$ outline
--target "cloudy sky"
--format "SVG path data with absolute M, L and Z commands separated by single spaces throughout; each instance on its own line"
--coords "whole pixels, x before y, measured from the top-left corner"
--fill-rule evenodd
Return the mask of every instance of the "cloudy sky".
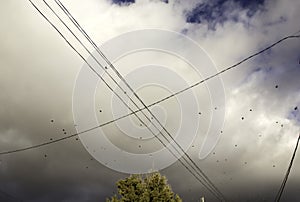
M 180 106 L 179 101 L 161 103 L 154 111 L 169 131 L 175 134 L 179 128 L 180 110 L 194 111 L 199 116 L 199 129 L 193 142 L 187 152 L 229 201 L 273 201 L 279 188 L 287 168 L 300 131 L 300 39 L 288 39 L 264 53 L 221 75 L 218 79 L 223 82 L 221 91 L 226 96 L 213 97 L 208 83 L 195 87 L 193 91 L 198 99 L 198 108 Z M 207 53 L 218 72 L 284 37 L 298 32 L 300 28 L 300 1 L 296 0 L 210 0 L 89 0 L 85 1 L 73 0 L 61 0 L 99 47 L 103 47 L 104 53 L 113 54 L 123 47 L 111 46 L 117 37 L 133 31 L 147 29 L 170 30 L 196 42 Z M 76 133 L 77 126 L 73 95 L 82 68 L 86 68 L 83 61 L 33 7 L 29 1 L 1 1 L 0 12 L 1 17 L 0 48 L 0 152 L 8 151 L 35 145 L 67 136 Z M 0 201 L 103 201 L 117 191 L 114 182 L 129 175 L 116 171 L 99 162 L 89 152 L 83 137 L 73 137 L 56 143 L 34 149 L 0 156 Z M 150 68 L 151 61 L 156 60 L 155 64 L 166 66 L 184 79 L 188 86 L 204 78 L 210 70 L 200 69 L 200 76 L 191 73 L 187 64 L 162 52 L 149 51 L 148 53 L 131 53 L 115 61 L 116 67 L 125 76 L 132 79 L 131 84 L 152 78 L 158 78 L 162 81 L 169 77 L 153 70 L 147 75 L 140 74 L 137 81 L 130 74 L 132 65 L 136 73 L 141 69 L 146 72 Z M 184 201 L 198 201 L 202 195 L 209 201 L 217 201 L 178 161 L 160 171 L 168 178 L 173 190 L 181 196 Z M 149 147 L 133 133 L 124 130 L 136 127 L 135 119 L 125 118 L 130 121 L 123 129 L 116 123 L 103 127 L 104 134 L 111 134 L 110 139 L 115 145 L 125 151 L 135 153 L 149 153 L 151 149 L 160 149 L 157 142 Z M 97 118 L 104 122 L 112 119 L 111 112 L 116 114 L 124 108 L 113 102 L 108 90 L 99 83 L 95 94 Z M 297 155 L 281 201 L 299 201 L 300 167 L 300 159 Z M 213 119 L 222 120 L 222 133 L 216 145 L 207 157 L 201 160 L 197 158 L 205 137 L 215 126 L 209 124 Z M 151 103 L 168 95 L 169 91 L 162 88 L 154 80 L 153 85 L 140 85 L 138 93 L 147 103 Z M 51 19 L 59 23 L 42 1 L 35 0 L 36 5 Z M 89 56 L 63 27 L 59 25 L 61 29 L 85 58 Z M 183 50 L 197 59 L 198 55 L 182 44 L 178 44 L 177 50 Z M 49 0 L 49 4 L 63 16 L 54 2 Z M 177 44 L 165 40 L 159 43 L 167 46 Z M 118 162 L 121 168 L 126 159 L 119 158 Z M 225 113 L 224 119 L 221 113 L 214 112 L 223 109 Z M 192 124 L 193 114 L 186 119 Z M 105 158 L 114 159 L 103 151 Z M 131 42 L 123 41 L 125 48 Z M 179 83 L 175 81 L 170 81 L 171 86 Z M 215 102 L 221 104 L 216 107 Z M 97 142 L 92 146 L 97 147 Z

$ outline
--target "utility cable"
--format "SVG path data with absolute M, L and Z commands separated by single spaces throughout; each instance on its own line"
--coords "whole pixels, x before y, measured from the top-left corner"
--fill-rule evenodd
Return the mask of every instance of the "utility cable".
M 293 153 L 290 163 L 284 178 L 280 188 L 276 196 L 275 201 L 275 202 L 279 202 L 283 193 L 286 183 L 288 179 L 288 177 L 290 173 L 293 163 L 297 150 L 300 138 L 300 136 L 299 134 L 297 141 L 296 146 Z
M 47 21 L 60 35 L 68 44 L 88 65 L 93 71 L 93 72 L 97 74 L 101 79 L 107 86 L 127 107 L 128 109 L 129 107 L 130 111 L 136 115 L 132 109 L 125 103 L 120 96 L 116 94 L 113 90 L 105 81 L 101 76 L 87 61 L 75 48 L 66 38 L 57 28 L 47 17 L 43 14 L 31 0 L 29 0 L 30 2 L 34 7 Z M 137 116 L 137 117 L 150 131 L 163 145 L 165 147 L 174 155 L 174 157 L 178 159 L 178 157 L 164 144 L 150 128 Z M 200 181 L 209 191 L 213 193 L 202 181 Z M 184 163 L 179 159 L 180 162 L 186 167 Z M 195 176 L 191 171 L 190 169 L 189 171 Z M 197 179 L 199 179 L 198 177 Z
M 59 0 L 55 0 L 55 1 L 65 13 L 73 23 L 92 45 L 99 54 L 107 63 L 114 71 L 117 75 L 125 84 L 130 90 L 134 95 L 142 104 L 147 110 L 159 125 L 168 135 L 171 138 L 184 154 L 184 156 L 188 158 L 196 168 L 196 172 L 200 172 L 203 176 L 209 185 L 210 184 L 218 193 L 219 194 L 224 198 L 225 198 L 223 195 L 199 167 L 184 150 L 181 146 L 173 137 L 161 123 L 142 100 L 135 92 L 124 78 L 107 58 L 94 42 L 80 25 L 77 21 L 68 10 Z M 147 116 L 143 113 L 144 116 L 159 130 Z M 131 100 L 138 109 L 139 107 L 131 98 Z M 164 138 L 168 141 L 166 137 Z

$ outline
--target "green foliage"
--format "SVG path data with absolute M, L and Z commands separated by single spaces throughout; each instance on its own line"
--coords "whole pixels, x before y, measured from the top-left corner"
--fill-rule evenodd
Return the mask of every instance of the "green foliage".
M 144 179 L 141 175 L 132 175 L 129 177 L 119 181 L 117 183 L 119 197 L 116 195 L 111 198 L 106 200 L 106 202 L 182 202 L 179 196 L 174 194 L 171 188 L 167 183 L 167 180 L 165 176 L 161 176 L 158 172 L 152 174 L 146 175 Z

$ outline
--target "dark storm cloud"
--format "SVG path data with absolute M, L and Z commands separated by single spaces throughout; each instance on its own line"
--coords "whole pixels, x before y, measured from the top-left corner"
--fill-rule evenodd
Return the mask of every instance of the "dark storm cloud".
M 1 72 L 0 77 L 0 104 L 0 151 L 8 151 L 41 143 L 75 133 L 71 106 L 72 88 L 77 69 L 81 64 L 75 56 L 73 61 L 64 58 L 74 55 L 61 39 L 51 29 L 32 8 L 28 2 L 11 1 L 1 3 L 1 17 L 6 16 L 0 35 L 1 40 L 0 63 Z M 45 147 L 11 155 L 0 155 L 0 190 L 8 194 L 24 200 L 34 202 L 62 201 L 66 200 L 73 201 L 89 201 L 98 198 L 103 199 L 110 194 L 115 181 L 122 175 L 113 173 L 91 158 L 80 142 L 74 138 Z M 0 202 L 8 201 L 6 196 L 0 195 Z M 28 20 L 22 21 L 23 16 Z M 16 12 L 7 12 L 12 9 Z
M 209 29 L 215 29 L 217 24 L 222 24 L 227 21 L 233 21 L 235 22 L 239 20 L 239 11 L 245 10 L 248 17 L 252 17 L 262 6 L 265 0 L 248 1 L 244 0 L 235 0 L 231 1 L 225 0 L 214 0 L 212 1 L 205 1 L 200 3 L 196 5 L 196 7 L 186 13 L 186 21 L 189 23 L 207 24 Z
M 112 3 L 115 4 L 122 6 L 127 6 L 133 3 L 135 3 L 135 0 L 112 0 Z
M 116 4 L 120 6 L 128 6 L 136 2 L 135 0 L 112 0 L 112 3 L 115 4 Z M 169 2 L 169 0 L 160 0 L 160 1 L 168 4 Z

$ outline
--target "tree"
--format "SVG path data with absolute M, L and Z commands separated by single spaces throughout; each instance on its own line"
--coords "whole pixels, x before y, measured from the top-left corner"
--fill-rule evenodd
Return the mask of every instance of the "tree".
M 167 184 L 167 180 L 165 176 L 162 176 L 157 172 L 144 176 L 138 175 L 132 175 L 129 177 L 119 181 L 116 184 L 118 188 L 118 192 L 119 196 L 115 195 L 109 199 L 106 200 L 106 202 L 182 202 L 181 198 L 177 194 L 175 195 L 172 190 L 169 184 Z

